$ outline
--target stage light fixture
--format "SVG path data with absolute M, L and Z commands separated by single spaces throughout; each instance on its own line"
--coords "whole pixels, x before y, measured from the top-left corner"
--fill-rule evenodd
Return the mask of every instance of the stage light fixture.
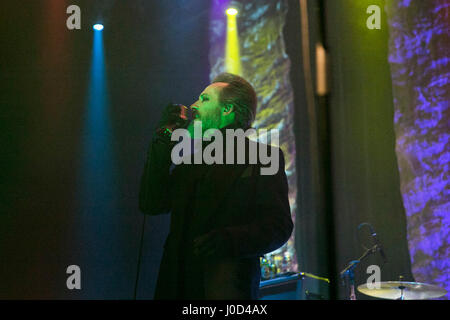
M 225 11 L 225 12 L 229 17 L 236 16 L 238 15 L 242 8 L 242 5 L 240 1 L 232 0 L 231 0 L 227 6 L 227 8 Z
M 236 8 L 230 7 L 232 8 L 228 8 L 226 11 L 226 14 L 232 16 L 234 16 L 238 14 L 238 10 Z
M 94 30 L 98 31 L 102 31 L 104 28 L 105 27 L 101 24 L 95 24 L 93 27 Z

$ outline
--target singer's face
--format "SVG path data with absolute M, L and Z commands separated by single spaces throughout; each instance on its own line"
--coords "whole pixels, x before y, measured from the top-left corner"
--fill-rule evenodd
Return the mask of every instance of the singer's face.
M 221 124 L 222 108 L 219 100 L 220 92 L 224 86 L 229 85 L 226 83 L 218 82 L 210 85 L 203 90 L 198 99 L 191 107 L 194 112 L 194 121 L 202 121 L 202 131 L 204 132 L 209 129 L 219 129 Z

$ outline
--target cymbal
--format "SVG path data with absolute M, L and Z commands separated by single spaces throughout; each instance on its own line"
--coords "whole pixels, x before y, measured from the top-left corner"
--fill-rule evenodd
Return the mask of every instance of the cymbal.
M 378 298 L 397 300 L 420 300 L 438 298 L 443 296 L 448 293 L 446 290 L 435 285 L 415 282 L 388 281 L 386 282 L 381 282 L 371 283 L 371 288 L 368 287 L 368 284 L 363 284 L 357 287 L 358 291 L 366 295 Z

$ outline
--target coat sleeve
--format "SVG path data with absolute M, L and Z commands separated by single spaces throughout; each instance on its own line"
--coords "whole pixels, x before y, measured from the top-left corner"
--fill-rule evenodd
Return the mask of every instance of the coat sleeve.
M 139 205 L 140 211 L 146 214 L 155 215 L 169 213 L 171 205 L 170 196 L 170 170 L 171 160 L 170 156 L 171 150 L 169 141 L 167 137 L 160 137 L 156 133 L 150 144 L 147 155 L 143 173 L 141 177 L 139 196 Z
M 248 257 L 261 256 L 277 249 L 283 245 L 289 238 L 293 230 L 293 224 L 291 216 L 288 195 L 288 186 L 287 179 L 284 168 L 285 164 L 283 153 L 279 148 L 279 167 L 278 172 L 274 175 L 261 175 L 257 172 L 257 181 L 255 199 L 255 205 L 252 209 L 257 211 L 250 214 L 255 218 L 249 224 L 237 226 L 230 226 L 225 229 L 225 235 L 230 242 L 233 256 L 238 257 Z

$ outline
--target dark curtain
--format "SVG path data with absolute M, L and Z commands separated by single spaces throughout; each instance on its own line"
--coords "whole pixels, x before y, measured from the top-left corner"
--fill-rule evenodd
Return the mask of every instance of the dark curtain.
M 374 242 L 367 227 L 357 228 L 363 222 L 370 223 L 377 233 L 387 258 L 386 264 L 379 253 L 370 256 L 355 269 L 355 285 L 365 284 L 370 274 L 366 273 L 368 265 L 378 265 L 381 270 L 381 281 L 397 281 L 401 275 L 405 281 L 413 281 L 407 242 L 406 219 L 400 191 L 399 173 L 395 151 L 394 112 L 391 77 L 388 59 L 388 28 L 384 11 L 385 1 L 353 1 L 337 0 L 329 1 L 290 1 L 290 15 L 286 31 L 288 53 L 294 63 L 291 68 L 291 78 L 295 91 L 298 182 L 299 186 L 296 243 L 299 262 L 299 270 L 330 278 L 331 285 L 318 281 L 308 289 L 327 298 L 347 299 L 347 293 L 338 273 L 345 268 L 351 260 L 358 259 Z M 315 49 L 319 42 L 328 53 L 328 94 L 320 96 L 316 94 Z M 366 10 L 369 5 L 378 5 L 381 9 L 381 29 L 369 30 L 366 25 L 367 15 Z M 307 3 L 309 47 L 301 49 L 305 25 L 302 26 L 302 2 Z M 305 68 L 305 52 L 310 54 L 309 66 L 313 72 L 309 80 Z M 313 101 L 308 101 L 308 81 L 312 82 L 314 97 Z M 371 299 L 367 296 L 357 293 L 357 299 Z
M 358 225 L 364 222 L 370 223 L 376 231 L 384 249 L 388 261 L 385 265 L 379 253 L 371 256 L 356 269 L 355 280 L 357 285 L 365 283 L 370 274 L 365 273 L 368 265 L 377 265 L 381 267 L 381 281 L 397 281 L 401 275 L 408 281 L 413 280 L 411 270 L 406 231 L 406 218 L 400 191 L 399 173 L 395 151 L 394 112 L 391 77 L 388 61 L 388 27 L 384 11 L 385 1 L 325 1 L 327 45 L 331 60 L 331 89 L 328 108 L 330 121 L 332 186 L 333 202 L 334 240 L 336 256 L 335 272 L 339 272 L 350 260 L 357 259 L 364 251 L 363 246 L 368 247 L 373 243 L 366 227 L 357 232 Z M 381 9 L 381 29 L 370 30 L 366 26 L 366 21 L 369 16 L 366 12 L 368 5 L 378 5 Z M 343 298 L 345 294 L 343 287 L 339 286 L 339 298 Z M 358 298 L 362 299 L 367 297 L 357 293 Z
M 295 109 L 294 115 L 295 119 L 294 126 L 296 135 L 298 191 L 295 237 L 299 271 L 330 279 L 331 283 L 335 283 L 333 238 L 329 164 L 329 144 L 326 105 L 327 97 L 317 97 L 314 92 L 315 72 L 315 44 L 322 36 L 320 2 L 289 0 L 289 7 L 284 34 L 286 41 L 286 51 L 291 61 L 291 83 L 293 88 Z M 304 289 L 313 294 L 315 299 L 320 298 L 327 299 L 334 298 L 334 293 L 330 290 L 330 286 L 327 282 L 307 277 L 304 282 Z M 304 20 L 306 14 L 308 19 Z

